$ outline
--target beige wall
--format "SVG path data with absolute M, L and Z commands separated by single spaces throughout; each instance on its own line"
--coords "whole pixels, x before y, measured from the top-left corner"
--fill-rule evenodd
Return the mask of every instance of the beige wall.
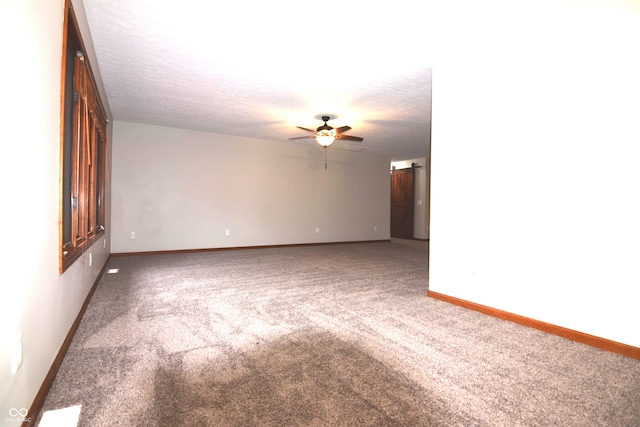
M 62 275 L 58 275 L 58 239 L 60 139 L 60 92 L 64 1 L 34 1 L 8 0 L 0 2 L 0 56 L 4 61 L 0 71 L 0 138 L 3 142 L 3 151 L 0 157 L 0 175 L 3 219 L 0 223 L 2 274 L 0 291 L 0 425 L 18 425 L 9 416 L 9 409 L 29 408 L 101 268 L 108 258 L 108 241 L 101 239 Z M 13 343 L 17 334 L 22 334 L 22 365 L 15 375 L 10 372 L 10 362 Z M 81 3 L 73 1 L 90 59 L 94 58 Z M 91 66 L 98 73 L 97 63 L 93 61 Z M 93 262 L 89 266 L 89 254 Z
M 328 168 L 324 170 L 324 152 L 319 146 L 237 137 L 180 129 L 120 122 L 114 124 L 113 169 L 113 253 L 308 243 L 389 239 L 389 157 L 372 153 L 328 149 Z M 131 232 L 137 233 L 135 240 L 130 238 Z
M 442 21 L 458 23 L 435 30 L 444 44 L 433 73 L 433 106 L 431 195 L 430 289 L 438 292 L 640 348 L 640 312 L 637 307 L 640 294 L 640 220 L 638 197 L 640 146 L 640 78 L 640 64 L 635 53 L 640 35 L 640 8 L 632 3 L 603 0 L 590 2 L 557 1 L 549 2 L 499 2 L 466 2 L 468 14 L 456 21 L 446 19 L 458 15 L 454 8 Z

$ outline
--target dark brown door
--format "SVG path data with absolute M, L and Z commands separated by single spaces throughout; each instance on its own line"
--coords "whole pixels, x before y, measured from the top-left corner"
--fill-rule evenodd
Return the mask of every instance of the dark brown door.
M 414 168 L 393 170 L 391 174 L 391 228 L 390 226 L 391 237 L 407 239 L 413 239 L 414 217 Z

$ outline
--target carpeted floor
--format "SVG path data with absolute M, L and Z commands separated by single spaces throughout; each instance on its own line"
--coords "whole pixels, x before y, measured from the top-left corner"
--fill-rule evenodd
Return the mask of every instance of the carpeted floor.
M 393 240 L 389 242 L 120 257 L 111 257 L 108 268 L 119 268 L 119 273 L 103 275 L 45 403 L 44 411 L 81 404 L 80 426 L 376 426 L 640 426 L 640 361 L 609 353 L 426 297 L 427 285 L 427 242 Z

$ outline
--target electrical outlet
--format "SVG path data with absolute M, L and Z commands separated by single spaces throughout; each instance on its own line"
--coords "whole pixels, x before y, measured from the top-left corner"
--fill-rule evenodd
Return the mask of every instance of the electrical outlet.
M 377 232 L 378 229 L 377 226 L 374 226 L 373 229 L 374 232 Z
M 11 350 L 11 373 L 16 374 L 20 367 L 22 363 L 22 334 L 23 333 L 19 332 L 15 334 Z
M 130 237 L 132 240 L 136 238 L 136 232 L 131 231 L 133 232 L 130 233 Z
M 231 230 L 227 229 L 225 231 L 225 236 L 230 236 L 230 231 Z
M 317 227 L 316 226 L 315 231 L 317 234 L 320 233 L 320 229 L 321 228 Z
M 89 253 L 89 266 L 92 266 L 92 253 Z

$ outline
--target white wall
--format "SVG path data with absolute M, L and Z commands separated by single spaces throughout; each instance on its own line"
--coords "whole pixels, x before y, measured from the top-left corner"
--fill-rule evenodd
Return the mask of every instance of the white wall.
M 410 168 L 412 163 L 420 167 L 415 169 L 414 196 L 414 238 L 419 239 L 429 239 L 429 183 L 430 161 L 425 157 L 401 161 L 395 161 L 390 163 L 392 168 L 401 169 Z
M 113 165 L 113 253 L 308 243 L 389 239 L 389 157 L 365 152 L 354 152 L 336 149 L 328 149 L 328 169 L 324 170 L 324 152 L 320 146 L 245 138 L 172 128 L 117 121 L 114 126 Z M 136 232 L 135 241 L 130 238 L 130 232 Z
M 14 426 L 19 424 L 9 414 L 10 408 L 29 408 L 83 303 L 108 256 L 101 240 L 62 275 L 58 275 L 58 239 L 60 139 L 60 92 L 64 6 L 62 0 L 48 1 L 3 0 L 0 4 L 0 54 L 4 61 L 0 73 L 0 136 L 3 145 L 0 160 L 0 174 L 3 219 L 0 223 L 2 275 L 0 286 L 0 425 Z M 15 376 L 10 371 L 10 359 L 13 337 L 21 331 L 23 342 L 23 363 Z M 91 48 L 81 3 L 77 2 L 78 19 L 87 49 Z M 88 265 L 88 253 L 92 253 L 93 265 Z M 97 73 L 95 60 L 91 65 Z
M 433 75 L 433 104 L 431 198 L 430 290 L 434 291 L 640 348 L 640 268 L 640 204 L 638 199 L 640 180 L 640 77 L 637 45 L 640 38 L 640 11 L 637 3 L 602 0 L 587 2 L 562 1 L 494 2 L 464 2 L 465 15 L 459 15 L 460 1 L 443 12 L 442 21 L 451 24 L 437 28 L 438 40 L 444 41 Z

